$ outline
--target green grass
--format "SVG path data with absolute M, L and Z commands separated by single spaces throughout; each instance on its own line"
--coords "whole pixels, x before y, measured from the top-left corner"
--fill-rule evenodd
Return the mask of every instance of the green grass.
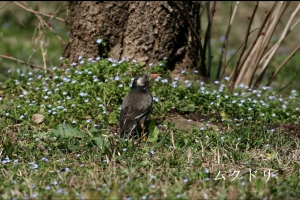
M 151 83 L 151 91 L 156 99 L 151 116 L 152 125 L 156 121 L 148 136 L 148 142 L 141 143 L 128 139 L 120 139 L 116 133 L 118 125 L 119 109 L 123 98 L 130 89 L 131 79 L 136 74 L 144 71 L 138 63 L 125 61 L 119 62 L 111 60 L 88 61 L 79 68 L 71 67 L 67 69 L 56 68 L 46 76 L 36 71 L 21 71 L 13 72 L 8 80 L 1 84 L 0 119 L 1 141 L 0 150 L 1 170 L 0 181 L 4 183 L 0 187 L 1 198 L 8 199 L 38 198 L 89 199 L 95 198 L 142 199 L 258 199 L 278 199 L 286 197 L 290 199 L 298 199 L 300 195 L 299 176 L 299 129 L 300 111 L 299 94 L 293 90 L 288 97 L 284 98 L 267 88 L 253 90 L 237 87 L 232 96 L 226 93 L 225 80 L 209 86 L 195 80 L 197 76 L 183 71 L 180 75 L 185 81 L 177 81 L 171 78 L 169 71 L 163 72 L 165 60 L 148 69 L 145 73 L 158 72 L 164 74 Z M 176 114 L 186 118 L 186 123 L 193 123 L 188 120 L 192 116 L 199 116 L 192 119 L 203 123 L 189 130 L 177 128 L 167 120 Z M 40 124 L 33 123 L 32 116 L 37 113 L 45 117 Z M 250 178 L 249 169 L 257 173 Z

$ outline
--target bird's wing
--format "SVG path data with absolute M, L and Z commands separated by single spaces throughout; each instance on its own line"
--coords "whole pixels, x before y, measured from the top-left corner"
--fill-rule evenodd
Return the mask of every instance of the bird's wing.
M 145 95 L 138 95 L 140 94 L 133 92 L 129 92 L 126 96 L 123 101 L 120 116 L 119 126 L 120 125 L 121 132 L 132 126 L 135 122 L 137 122 L 148 113 L 151 108 L 152 104 L 152 98 L 151 94 L 143 93 Z

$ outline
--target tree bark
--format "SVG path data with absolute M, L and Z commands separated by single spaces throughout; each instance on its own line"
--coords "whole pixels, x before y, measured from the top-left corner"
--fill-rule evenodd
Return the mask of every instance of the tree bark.
M 189 30 L 188 26 L 192 25 L 199 35 L 199 18 L 200 2 L 190 2 L 180 3 L 188 13 L 191 24 L 188 24 L 178 10 L 167 1 L 155 1 L 151 2 L 143 1 L 128 2 L 116 1 L 92 1 L 88 2 L 84 1 L 69 1 L 68 5 L 70 13 L 67 22 L 70 29 L 69 41 L 64 50 L 63 56 L 73 62 L 77 62 L 80 55 L 86 58 L 93 58 L 105 55 L 116 60 L 124 59 L 135 60 L 147 66 L 151 63 L 156 63 L 166 57 L 168 58 L 168 68 L 172 70 L 175 69 L 200 69 L 198 47 Z M 95 41 L 100 37 L 107 45 L 100 45 Z

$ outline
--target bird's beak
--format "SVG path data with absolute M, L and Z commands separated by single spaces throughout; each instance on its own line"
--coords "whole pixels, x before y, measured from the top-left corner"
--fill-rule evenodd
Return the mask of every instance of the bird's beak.
M 150 80 L 155 78 L 161 75 L 162 74 L 151 74 L 150 79 Z

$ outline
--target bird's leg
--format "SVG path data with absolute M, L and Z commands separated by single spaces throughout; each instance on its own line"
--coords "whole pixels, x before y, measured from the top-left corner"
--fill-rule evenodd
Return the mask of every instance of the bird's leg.
M 144 123 L 141 123 L 142 132 L 142 136 L 141 137 L 143 142 L 146 142 L 147 138 L 146 139 L 146 135 L 145 131 L 144 133 L 145 129 Z

